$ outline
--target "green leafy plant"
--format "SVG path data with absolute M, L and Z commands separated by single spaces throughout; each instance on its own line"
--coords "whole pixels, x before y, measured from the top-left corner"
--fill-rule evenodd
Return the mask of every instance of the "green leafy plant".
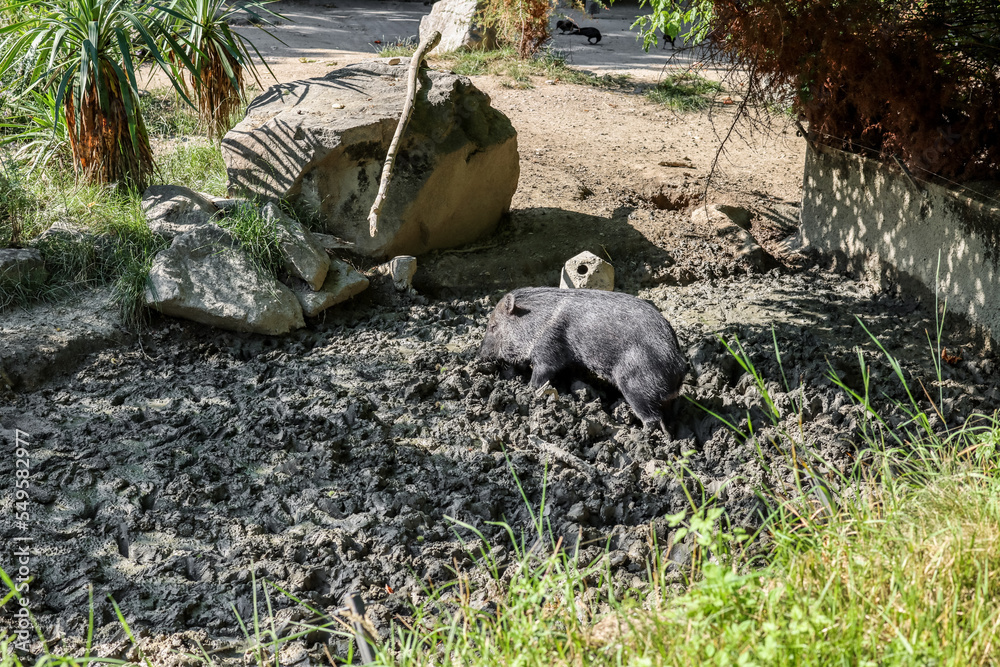
M 21 244 L 29 217 L 31 208 L 35 205 L 35 201 L 27 186 L 24 175 L 18 164 L 12 160 L 0 159 L 0 248 L 17 247 Z
M 158 42 L 168 46 L 172 55 L 190 69 L 190 60 L 162 21 L 165 10 L 154 5 L 138 6 L 126 0 L 44 0 L 32 4 L 34 11 L 19 22 L 0 27 L 0 37 L 5 40 L 0 51 L 0 71 L 19 61 L 27 62 L 28 90 L 55 91 L 55 104 L 66 124 L 76 174 L 92 182 L 144 186 L 153 170 L 153 157 L 146 129 L 140 112 L 136 76 L 138 45 L 145 49 L 179 91 L 175 69 L 163 59 Z M 30 3 L 22 2 L 4 7 L 5 13 L 20 11 Z
M 717 82 L 709 80 L 693 72 L 685 72 L 680 74 L 671 75 L 645 91 L 645 96 L 652 101 L 678 111 L 695 111 L 708 108 L 712 103 L 711 96 L 721 92 L 722 86 Z
M 229 23 L 230 19 L 239 12 L 246 12 L 263 31 L 275 37 L 262 26 L 270 24 L 271 17 L 284 18 L 266 8 L 267 1 L 233 5 L 223 0 L 174 0 L 171 6 L 172 30 L 183 36 L 186 59 L 184 63 L 194 90 L 201 123 L 211 139 L 219 140 L 231 126 L 234 117 L 244 101 L 246 86 L 245 75 L 249 73 L 259 87 L 261 83 L 254 56 L 274 75 L 253 43 L 231 29 Z
M 657 43 L 657 30 L 666 38 L 673 39 L 682 36 L 686 44 L 696 44 L 704 40 L 708 35 L 713 17 L 713 4 L 711 0 L 640 0 L 639 8 L 649 6 L 649 14 L 639 15 L 631 27 L 638 30 L 639 37 L 643 42 L 643 47 L 646 51 Z M 685 26 L 690 27 L 686 34 L 682 32 Z
M 69 135 L 66 124 L 61 120 L 61 110 L 57 107 L 54 90 L 30 90 L 18 99 L 10 121 L 0 123 L 0 129 L 7 132 L 0 136 L 0 146 L 13 148 L 15 158 L 28 160 L 29 171 L 35 172 L 46 167 L 51 163 L 58 168 L 68 167 L 72 160 Z

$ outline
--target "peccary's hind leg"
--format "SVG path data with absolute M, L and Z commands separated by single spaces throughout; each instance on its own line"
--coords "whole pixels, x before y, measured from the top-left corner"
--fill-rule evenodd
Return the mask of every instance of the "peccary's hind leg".
M 631 395 L 623 391 L 623 396 L 633 410 L 643 423 L 644 428 L 654 429 L 660 427 L 665 433 L 666 431 L 663 415 L 658 405 L 650 401 L 644 396 Z
M 648 360 L 639 352 L 631 351 L 624 354 L 614 369 L 612 378 L 623 397 L 642 422 L 645 428 L 663 427 L 663 401 L 656 393 L 656 378 L 649 373 Z

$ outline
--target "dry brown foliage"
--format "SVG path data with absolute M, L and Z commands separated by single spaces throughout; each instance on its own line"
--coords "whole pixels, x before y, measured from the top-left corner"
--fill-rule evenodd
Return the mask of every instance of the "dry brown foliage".
M 550 37 L 549 21 L 554 7 L 549 0 L 487 0 L 481 11 L 481 17 L 484 24 L 496 29 L 501 39 L 516 46 L 520 58 L 527 59 L 537 52 Z
M 748 98 L 758 102 L 792 98 L 795 110 L 809 123 L 809 130 L 819 141 L 857 152 L 895 156 L 924 178 L 934 175 L 959 181 L 1000 176 L 1000 53 L 994 40 L 1000 29 L 1000 3 L 990 0 L 712 0 L 715 16 L 711 41 L 718 52 L 750 72 Z
M 101 108 L 96 85 L 92 81 L 81 102 L 74 97 L 72 87 L 67 88 L 65 103 L 65 117 L 77 175 L 89 181 L 134 186 L 140 189 L 144 188 L 154 170 L 153 156 L 141 114 L 136 114 L 135 142 L 131 134 L 121 88 L 110 66 L 103 62 L 102 83 L 107 95 L 107 107 Z
M 200 121 L 211 140 L 220 140 L 231 127 L 231 120 L 240 108 L 244 85 L 244 74 L 242 65 L 230 54 L 218 48 L 208 48 L 199 79 L 192 82 L 195 90 Z M 226 60 L 232 70 L 233 78 L 226 71 Z

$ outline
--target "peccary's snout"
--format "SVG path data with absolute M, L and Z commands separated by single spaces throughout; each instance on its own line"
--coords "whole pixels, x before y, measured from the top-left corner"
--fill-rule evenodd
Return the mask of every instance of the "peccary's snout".
M 495 360 L 500 358 L 502 337 L 509 335 L 507 328 L 500 320 L 496 311 L 489 316 L 483 340 L 479 348 L 477 355 L 478 359 L 489 360 Z
M 479 347 L 476 355 L 479 360 L 486 360 L 495 358 L 496 352 L 496 342 L 495 337 L 491 332 L 487 331 Z

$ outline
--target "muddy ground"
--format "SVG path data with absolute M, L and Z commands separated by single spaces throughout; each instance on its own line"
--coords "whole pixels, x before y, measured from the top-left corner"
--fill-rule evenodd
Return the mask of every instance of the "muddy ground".
M 31 524 L 34 611 L 57 649 L 78 650 L 88 611 L 88 586 L 94 586 L 98 645 L 102 655 L 128 655 L 128 645 L 106 595 L 111 594 L 149 649 L 170 662 L 168 648 L 194 650 L 196 637 L 210 648 L 234 647 L 241 634 L 231 605 L 246 619 L 252 614 L 252 571 L 325 611 L 336 611 L 346 591 L 361 591 L 380 632 L 422 598 L 424 586 L 452 580 L 454 567 L 472 567 L 448 516 L 478 527 L 509 564 L 505 534 L 488 522 L 505 521 L 517 532 L 531 532 L 530 514 L 516 481 L 536 510 L 547 485 L 545 515 L 554 533 L 589 561 L 608 555 L 616 589 L 643 588 L 651 529 L 664 549 L 672 543 L 663 516 L 689 507 L 684 488 L 697 499 L 716 493 L 734 524 L 755 528 L 762 509 L 755 492 L 790 482 L 784 453 L 761 436 L 762 460 L 753 441 L 743 441 L 686 399 L 678 402 L 668 434 L 643 430 L 612 388 L 563 381 L 557 395 L 535 395 L 522 377 L 474 360 L 492 298 L 396 297 L 388 288 L 374 292 L 304 330 L 280 339 L 238 335 L 162 320 L 136 343 L 91 356 L 73 375 L 21 395 L 0 409 L 0 425 L 25 430 L 31 440 Z M 830 367 L 855 388 L 860 380 L 855 347 L 872 362 L 875 390 L 905 397 L 854 316 L 858 315 L 887 348 L 900 356 L 909 378 L 937 391 L 920 331 L 933 325 L 933 313 L 909 299 L 872 294 L 863 285 L 815 270 L 697 281 L 687 286 L 639 290 L 672 319 L 692 366 L 682 394 L 737 422 L 748 408 L 757 429 L 767 426 L 759 390 L 715 337 L 739 337 L 763 374 L 788 427 L 797 432 L 794 400 L 803 403 L 800 457 L 816 454 L 823 472 L 847 471 L 855 461 L 860 412 L 826 377 Z M 992 410 L 997 402 L 996 361 L 966 350 L 966 361 L 944 368 L 945 418 L 956 424 L 973 410 Z M 317 638 L 307 649 L 320 660 L 324 640 L 337 655 L 347 650 L 343 640 Z M 5 498 L 2 539 L 20 536 Z M 786 391 L 773 353 L 772 326 L 792 391 Z M 688 552 L 682 543 L 669 556 L 683 565 Z M 692 474 L 681 475 L 676 465 L 685 451 Z M 0 473 L 13 480 L 12 457 L 4 458 Z M 296 606 L 275 594 L 276 609 Z
M 898 358 L 915 393 L 944 394 L 943 420 L 955 425 L 976 411 L 993 412 L 1000 398 L 995 354 L 975 347 L 960 321 L 947 320 L 943 339 L 950 355 L 962 354 L 938 384 L 924 332 L 935 327 L 934 299 L 824 270 L 825 262 L 785 252 L 781 241 L 795 232 L 803 147 L 778 121 L 770 135 L 735 145 L 705 188 L 727 107 L 685 116 L 670 113 L 629 92 L 534 81 L 535 89 L 518 90 L 484 76 L 476 79 L 518 128 L 523 173 L 510 216 L 494 236 L 470 247 L 421 257 L 415 294 L 399 294 L 377 281 L 368 292 L 283 339 L 239 335 L 163 318 L 130 339 L 109 337 L 102 350 L 53 371 L 41 355 L 23 357 L 41 369 L 0 400 L 0 423 L 9 452 L 14 427 L 29 435 L 31 462 L 30 520 L 25 534 L 14 521 L 12 494 L 0 502 L 0 542 L 29 533 L 33 540 L 31 602 L 53 650 L 79 652 L 93 586 L 98 653 L 135 658 L 106 596 L 111 594 L 157 664 L 185 662 L 199 640 L 220 659 L 242 656 L 236 612 L 251 616 L 253 577 L 269 580 L 324 611 L 334 612 L 347 591 L 361 591 L 379 633 L 423 598 L 424 586 L 448 583 L 456 568 L 476 569 L 448 516 L 479 528 L 506 565 L 512 552 L 498 521 L 530 534 L 530 512 L 546 493 L 545 516 L 553 532 L 587 561 L 607 557 L 616 591 L 643 587 L 652 531 L 678 568 L 689 558 L 686 544 L 673 545 L 664 515 L 691 507 L 685 491 L 697 499 L 716 495 L 733 523 L 754 529 L 761 519 L 760 491 L 790 482 L 784 450 L 773 442 L 760 390 L 719 341 L 738 338 L 763 375 L 786 426 L 802 441 L 799 453 L 830 479 L 859 462 L 861 411 L 829 379 L 830 370 L 854 388 L 860 387 L 859 351 L 871 365 L 875 396 L 893 422 L 902 416 L 889 400 L 906 397 L 861 322 Z M 563 261 L 589 249 L 615 263 L 618 289 L 649 299 L 672 321 L 692 367 L 665 434 L 644 430 L 612 388 L 565 377 L 548 395 L 533 394 L 522 375 L 474 359 L 488 313 L 506 289 L 556 283 Z M 733 242 L 691 222 L 692 209 L 707 200 L 743 205 L 752 212 L 752 232 L 775 257 L 772 269 L 738 260 Z M 343 638 L 308 636 L 289 661 L 347 652 Z M 735 421 L 751 417 L 759 439 L 740 439 L 692 401 Z M 7 312 L 1 316 L 41 330 L 61 325 L 55 310 L 51 320 Z M 291 600 L 274 595 L 278 617 L 296 618 Z M 0 479 L 15 480 L 14 456 L 0 457 Z M 491 591 L 480 588 L 472 594 L 486 605 Z M 774 360 L 776 339 L 784 370 Z

